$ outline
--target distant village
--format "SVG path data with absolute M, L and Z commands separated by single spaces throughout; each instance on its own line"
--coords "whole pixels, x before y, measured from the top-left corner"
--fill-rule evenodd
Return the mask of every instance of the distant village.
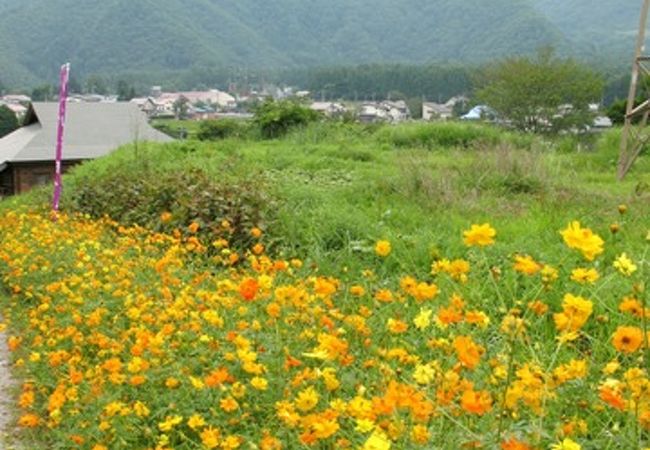
M 166 92 L 159 86 L 152 86 L 148 96 L 132 98 L 129 102 L 134 104 L 151 119 L 172 119 L 199 120 L 229 118 L 236 119 L 252 119 L 252 106 L 269 98 L 280 100 L 293 98 L 302 101 L 312 109 L 330 118 L 349 117 L 363 123 L 388 123 L 395 124 L 413 120 L 432 121 L 461 120 L 476 121 L 480 120 L 493 121 L 497 120 L 491 109 L 485 105 L 472 105 L 470 99 L 463 95 L 455 96 L 442 103 L 421 101 L 421 110 L 414 114 L 405 100 L 361 101 L 354 102 L 316 100 L 309 91 L 299 90 L 292 88 L 273 88 L 243 93 L 230 93 L 216 89 L 200 91 Z M 6 105 L 20 120 L 27 112 L 31 99 L 28 95 L 8 94 L 0 98 L 0 105 Z M 115 103 L 119 101 L 117 95 L 72 94 L 67 101 L 78 103 Z M 600 105 L 594 104 L 589 107 L 595 117 L 592 130 L 604 129 L 612 127 L 612 121 L 600 112 Z

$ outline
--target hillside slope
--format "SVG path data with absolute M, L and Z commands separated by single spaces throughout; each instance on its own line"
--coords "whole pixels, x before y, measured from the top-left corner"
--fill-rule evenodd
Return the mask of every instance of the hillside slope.
M 483 61 L 502 55 L 530 52 L 545 44 L 563 45 L 563 38 L 557 29 L 538 12 L 528 0 L 466 0 L 405 0 L 398 2 L 390 0 L 216 0 L 84 0 L 28 0 L 17 3 L 13 0 L 0 0 L 0 61 L 2 65 L 1 79 L 21 79 L 23 67 L 38 78 L 52 79 L 58 66 L 65 61 L 72 62 L 79 76 L 95 73 L 116 73 L 128 71 L 184 70 L 196 66 L 276 67 L 384 62 Z
M 633 54 L 636 35 L 638 31 L 639 15 L 642 4 L 642 0 L 629 0 L 622 2 L 607 0 L 534 0 L 535 7 L 569 39 L 576 53 L 584 57 L 597 61 L 605 59 L 611 59 L 628 63 Z

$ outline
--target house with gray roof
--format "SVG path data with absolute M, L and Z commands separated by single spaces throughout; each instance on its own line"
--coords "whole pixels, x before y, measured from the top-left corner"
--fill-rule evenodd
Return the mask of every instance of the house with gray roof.
M 173 140 L 149 125 L 145 114 L 133 103 L 68 103 L 65 129 L 63 153 L 63 171 L 81 162 L 105 156 L 120 146 L 137 141 L 169 142 Z M 54 164 L 58 115 L 58 103 L 32 103 L 26 113 L 23 127 L 0 139 L 0 197 L 25 192 L 35 186 L 51 183 L 54 175 Z

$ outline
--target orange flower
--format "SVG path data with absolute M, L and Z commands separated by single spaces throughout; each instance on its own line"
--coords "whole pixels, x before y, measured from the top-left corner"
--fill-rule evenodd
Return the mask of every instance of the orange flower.
M 169 222 L 172 218 L 172 213 L 166 211 L 162 213 L 160 217 L 161 222 L 165 223 Z
M 209 387 L 216 387 L 221 385 L 228 380 L 230 376 L 229 372 L 227 368 L 222 368 L 212 371 L 205 379 L 205 384 Z
M 614 388 L 606 385 L 603 385 L 599 390 L 599 396 L 601 400 L 602 400 L 610 406 L 621 411 L 625 411 L 625 401 L 622 396 L 619 389 Z
M 467 336 L 459 336 L 454 339 L 453 344 L 455 350 L 459 359 L 464 366 L 471 370 L 477 366 L 484 351 L 484 348 L 473 341 L 471 337 Z
M 122 365 L 121 361 L 117 358 L 111 358 L 103 363 L 102 366 L 103 369 L 110 373 L 116 373 L 120 372 Z
M 32 428 L 37 427 L 40 421 L 39 417 L 34 414 L 26 414 L 22 416 L 21 416 L 18 421 L 18 425 L 24 428 Z
M 617 329 L 612 338 L 612 343 L 617 350 L 626 353 L 631 353 L 637 351 L 641 346 L 643 342 L 643 332 L 639 327 L 619 326 Z
M 517 440 L 513 436 L 511 438 L 501 443 L 501 450 L 532 450 L 532 447 L 522 441 Z
M 251 278 L 247 278 L 239 284 L 239 292 L 243 299 L 247 301 L 251 301 L 254 300 L 257 294 L 259 287 L 257 280 Z
M 467 412 L 471 414 L 483 415 L 485 413 L 491 410 L 492 406 L 492 399 L 490 393 L 487 391 L 481 391 L 467 390 L 462 394 L 461 401 L 461 407 Z
M 400 320 L 394 319 L 390 318 L 392 319 L 388 319 L 387 326 L 388 330 L 392 333 L 396 334 L 400 334 L 406 332 L 408 329 L 408 324 Z
M 188 227 L 188 229 L 191 233 L 195 233 L 199 230 L 200 226 L 199 223 L 193 221 Z

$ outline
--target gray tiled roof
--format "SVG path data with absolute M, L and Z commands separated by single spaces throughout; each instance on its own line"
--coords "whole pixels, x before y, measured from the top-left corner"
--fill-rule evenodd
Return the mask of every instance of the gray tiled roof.
M 145 116 L 134 103 L 68 103 L 64 141 L 63 160 L 94 159 L 105 155 L 120 146 L 137 140 L 146 141 L 168 142 L 173 140 L 149 125 Z M 19 129 L 0 140 L 0 166 L 8 162 L 50 161 L 54 159 L 55 151 L 58 110 L 58 103 L 33 103 L 32 108 L 37 121 L 31 120 L 31 124 Z M 33 117 L 30 110 L 27 117 Z

